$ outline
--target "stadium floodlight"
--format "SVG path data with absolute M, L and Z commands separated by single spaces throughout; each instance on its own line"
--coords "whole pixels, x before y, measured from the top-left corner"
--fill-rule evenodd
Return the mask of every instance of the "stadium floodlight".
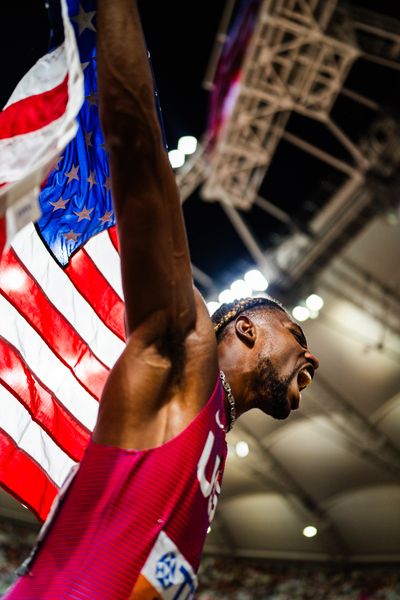
M 211 315 L 221 306 L 220 302 L 212 301 L 211 301 L 207 303 L 207 308 L 210 315 Z
M 189 155 L 193 154 L 196 150 L 197 146 L 197 139 L 193 136 L 187 135 L 179 138 L 177 146 L 178 150 L 182 151 L 185 155 Z
M 219 294 L 218 299 L 221 304 L 226 303 L 230 303 L 234 301 L 236 297 L 234 293 L 231 289 L 225 289 Z
M 268 282 L 261 272 L 256 269 L 254 269 L 247 272 L 244 277 L 245 282 L 251 286 L 254 291 L 265 291 L 268 286 Z
M 297 306 L 293 308 L 292 313 L 293 317 L 298 321 L 301 322 L 307 320 L 310 316 L 310 312 L 307 307 L 301 306 Z
M 235 294 L 235 298 L 237 299 L 244 298 L 251 296 L 253 291 L 250 285 L 243 280 L 244 279 L 238 279 L 240 280 L 235 280 L 231 285 L 231 291 Z
M 313 526 L 309 525 L 311 526 L 306 526 L 303 530 L 303 532 L 302 532 L 304 536 L 310 538 L 315 536 L 318 532 L 317 528 Z
M 323 299 L 318 295 L 316 294 L 312 294 L 307 297 L 305 303 L 307 307 L 310 311 L 318 311 L 323 307 L 324 303 Z
M 168 155 L 170 163 L 173 168 L 177 168 L 182 167 L 185 161 L 185 154 L 180 150 L 176 149 L 168 152 Z
M 249 453 L 249 447 L 246 441 L 240 441 L 236 443 L 235 449 L 237 456 L 241 458 L 245 458 Z

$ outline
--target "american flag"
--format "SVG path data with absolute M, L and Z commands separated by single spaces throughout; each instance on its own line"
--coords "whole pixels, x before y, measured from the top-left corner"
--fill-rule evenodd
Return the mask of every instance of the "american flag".
M 75 137 L 61 152 L 56 162 L 54 156 L 71 133 L 71 124 L 60 129 L 71 101 L 70 95 L 76 93 L 71 86 L 71 72 L 66 69 L 66 56 L 74 51 L 67 48 L 69 34 L 67 21 L 60 29 L 61 9 L 66 0 L 54 0 L 48 4 L 52 23 L 52 48 L 21 81 L 0 117 L 0 128 L 9 126 L 8 138 L 3 135 L 0 143 L 7 142 L 1 151 L 10 164 L 2 183 L 14 182 L 14 202 L 22 193 L 17 186 L 23 181 L 40 186 L 52 161 L 55 167 L 41 186 L 39 200 L 41 215 L 38 221 L 21 229 L 2 256 L 0 268 L 0 481 L 2 486 L 28 507 L 41 519 L 45 519 L 54 498 L 72 466 L 81 458 L 96 420 L 99 397 L 110 369 L 124 347 L 124 308 L 119 265 L 118 244 L 112 208 L 107 153 L 100 127 L 97 102 L 95 40 L 96 32 L 95 1 L 68 0 L 68 11 L 79 48 L 81 68 L 84 75 L 84 102 L 78 117 L 79 127 Z M 40 103 L 39 121 L 20 116 L 33 102 Z M 45 149 L 34 162 L 29 144 L 41 136 Z M 5 152 L 13 143 L 27 159 L 22 166 Z M 57 131 L 55 139 L 50 139 L 48 131 Z M 30 203 L 35 189 L 29 189 Z M 24 130 L 16 126 L 25 121 Z

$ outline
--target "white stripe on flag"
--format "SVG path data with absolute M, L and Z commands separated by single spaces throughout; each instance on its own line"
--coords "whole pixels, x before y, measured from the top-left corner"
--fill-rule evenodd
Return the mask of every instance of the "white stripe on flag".
M 62 83 L 66 76 L 67 72 L 66 56 L 64 42 L 53 51 L 40 58 L 30 70 L 25 75 L 20 81 L 9 99 L 3 110 L 12 104 L 29 97 L 47 92 Z
M 85 249 L 94 263 L 117 294 L 122 300 L 124 299 L 122 285 L 120 266 L 120 258 L 118 253 L 113 244 L 107 231 L 103 231 L 103 232 L 91 238 L 85 245 Z
M 36 130 L 9 138 L 0 139 L 0 183 L 5 183 L 17 181 L 22 171 L 21 157 L 24 157 L 24 161 L 29 167 L 42 160 L 45 155 L 49 161 L 51 155 L 56 156 L 58 145 L 57 134 L 62 128 L 66 119 L 65 115 L 47 125 Z M 40 171 L 34 183 L 36 185 L 42 183 Z
M 0 216 L 7 212 L 7 234 L 9 239 L 15 234 L 15 230 L 22 227 L 27 221 L 20 218 L 25 211 L 31 219 L 39 207 L 36 199 L 38 188 L 54 165 L 56 159 L 60 152 L 73 138 L 76 134 L 78 126 L 76 120 L 77 114 L 84 100 L 84 92 L 83 77 L 75 35 L 68 14 L 68 8 L 65 0 L 61 0 L 61 4 L 65 38 L 64 45 L 68 78 L 68 101 L 64 115 L 58 121 L 58 127 L 51 139 L 38 136 L 35 148 L 28 147 L 25 140 L 23 150 L 19 153 L 14 146 L 6 146 L 7 152 L 3 152 L 6 148 L 0 147 L 0 183 L 6 183 L 0 190 Z M 18 214 L 18 218 L 13 214 L 14 208 Z M 25 137 L 17 135 L 15 139 Z
M 68 83 L 69 96 L 67 109 L 66 113 L 69 119 L 74 119 L 78 113 L 84 101 L 84 79 L 81 66 L 80 56 L 76 40 L 75 33 L 70 20 L 68 12 L 67 0 L 61 0 L 62 16 L 64 25 L 65 47 L 69 78 Z M 65 146 L 72 138 L 68 138 L 64 143 Z
M 2 421 L 1 426 L 17 445 L 36 461 L 58 486 L 61 486 L 71 467 L 75 464 L 69 456 L 65 454 L 46 432 L 32 419 L 29 413 L 11 393 L 0 384 L 0 399 L 2 407 Z
M 121 353 L 125 346 L 124 342 L 111 331 L 106 326 L 93 310 L 89 303 L 81 296 L 66 274 L 50 257 L 42 242 L 35 231 L 34 227 L 31 223 L 18 233 L 13 242 L 12 246 L 19 258 L 42 288 L 49 299 L 71 324 L 81 337 L 88 345 L 92 351 L 107 367 L 111 368 Z
M 79 383 L 68 368 L 64 366 L 39 335 L 10 303 L 0 294 L 0 313 L 2 317 L 2 337 L 18 349 L 28 366 L 43 384 L 52 391 L 59 400 L 83 425 L 92 430 L 95 424 L 98 410 L 98 403 Z

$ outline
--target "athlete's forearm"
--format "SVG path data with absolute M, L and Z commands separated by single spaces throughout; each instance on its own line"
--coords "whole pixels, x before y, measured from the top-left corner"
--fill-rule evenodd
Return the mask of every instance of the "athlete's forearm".
M 136 154 L 142 156 L 144 152 L 154 151 L 152 144 L 163 144 L 155 104 L 152 77 L 147 58 L 147 53 L 136 0 L 98 0 L 98 69 L 101 119 L 103 130 L 109 144 L 117 150 L 123 144 L 128 144 L 132 134 L 138 142 L 130 145 L 131 156 Z
M 101 122 L 109 148 L 113 199 L 121 245 L 122 274 L 126 304 L 128 331 L 132 332 L 152 315 L 161 311 L 167 317 L 163 320 L 178 338 L 193 328 L 195 311 L 189 255 L 184 228 L 179 196 L 174 177 L 163 142 L 155 102 L 153 82 L 136 2 L 132 0 L 98 0 L 98 66 Z

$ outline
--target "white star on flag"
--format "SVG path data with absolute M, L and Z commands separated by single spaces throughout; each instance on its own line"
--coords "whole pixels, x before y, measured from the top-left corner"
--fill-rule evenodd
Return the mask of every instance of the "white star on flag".
M 68 178 L 67 184 L 69 184 L 72 180 L 76 180 L 79 181 L 78 171 L 79 169 L 79 164 L 78 166 L 72 165 L 72 166 L 69 172 L 63 174 Z
M 91 30 L 95 32 L 96 30 L 92 22 L 93 18 L 97 11 L 90 11 L 86 12 L 81 4 L 79 7 L 79 14 L 71 18 L 78 24 L 79 30 L 79 36 L 87 29 Z

